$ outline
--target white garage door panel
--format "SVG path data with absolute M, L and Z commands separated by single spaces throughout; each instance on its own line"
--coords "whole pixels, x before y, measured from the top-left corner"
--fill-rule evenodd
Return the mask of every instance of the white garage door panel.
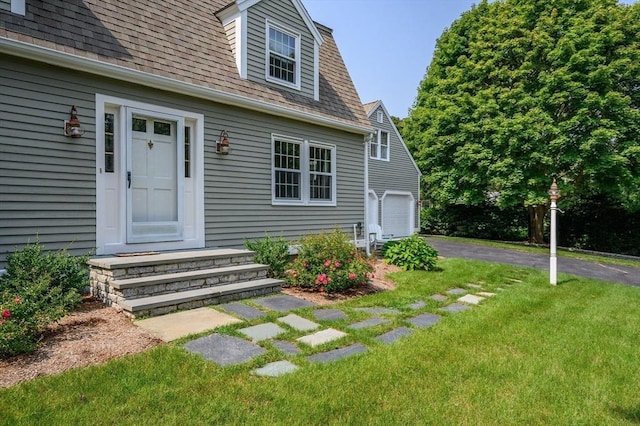
M 407 195 L 391 194 L 384 195 L 382 210 L 383 216 L 382 225 L 384 234 L 390 234 L 394 237 L 401 237 L 411 235 L 412 223 L 411 225 L 412 200 L 411 196 Z

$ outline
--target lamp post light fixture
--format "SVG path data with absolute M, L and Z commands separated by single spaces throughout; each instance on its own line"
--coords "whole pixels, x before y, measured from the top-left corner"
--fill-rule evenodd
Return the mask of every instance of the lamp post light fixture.
M 551 200 L 551 204 L 550 208 L 551 212 L 550 247 L 550 285 L 557 285 L 557 241 L 556 237 L 557 227 L 556 221 L 557 207 L 557 200 L 561 197 L 557 185 L 555 178 L 548 192 Z

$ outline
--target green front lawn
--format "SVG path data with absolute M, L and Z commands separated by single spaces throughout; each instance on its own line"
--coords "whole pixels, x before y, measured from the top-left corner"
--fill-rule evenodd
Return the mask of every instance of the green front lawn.
M 277 378 L 254 377 L 249 371 L 279 357 L 271 347 L 264 357 L 247 364 L 223 369 L 183 350 L 179 345 L 166 345 L 138 355 L 122 358 L 101 366 L 72 371 L 58 376 L 42 378 L 0 391 L 0 424 L 70 424 L 74 425 L 123 424 L 269 424 L 351 424 L 355 425 L 428 424 L 627 424 L 640 422 L 640 349 L 640 289 L 563 275 L 557 288 L 549 285 L 547 273 L 524 268 L 447 258 L 439 262 L 440 272 L 406 272 L 394 274 L 399 288 L 338 305 L 355 320 L 359 314 L 350 309 L 357 306 L 390 306 L 404 311 L 392 326 L 349 333 L 370 348 L 365 354 L 322 365 L 308 363 L 302 355 L 289 359 L 302 367 L 298 372 Z M 419 299 L 429 302 L 420 312 L 436 312 L 439 305 L 428 296 L 469 283 L 477 283 L 498 294 L 472 310 L 448 316 L 431 328 L 419 330 L 391 345 L 378 344 L 373 337 L 413 314 L 405 306 Z M 307 309 L 298 313 L 311 319 Z M 233 327 L 223 331 L 234 334 Z

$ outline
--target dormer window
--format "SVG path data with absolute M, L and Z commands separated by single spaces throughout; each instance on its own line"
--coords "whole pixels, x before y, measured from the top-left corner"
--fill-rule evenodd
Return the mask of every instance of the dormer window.
M 300 90 L 300 35 L 287 30 L 268 21 L 267 22 L 267 44 L 266 79 L 271 82 L 282 84 Z

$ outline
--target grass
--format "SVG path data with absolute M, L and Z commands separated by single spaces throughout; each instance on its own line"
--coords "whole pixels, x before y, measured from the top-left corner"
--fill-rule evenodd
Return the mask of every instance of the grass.
M 250 375 L 250 370 L 282 357 L 266 343 L 267 353 L 249 364 L 221 368 L 183 350 L 179 345 L 164 345 L 142 354 L 121 358 L 102 365 L 39 379 L 0 391 L 0 425 L 98 424 L 284 424 L 373 425 L 420 424 L 454 425 L 477 424 L 628 424 L 640 422 L 640 377 L 638 343 L 640 332 L 640 289 L 563 275 L 557 287 L 548 286 L 546 273 L 524 268 L 447 258 L 439 262 L 440 271 L 395 273 L 398 289 L 361 298 L 340 305 L 352 322 L 363 318 L 355 306 L 383 306 L 400 308 L 403 313 L 390 324 L 351 333 L 350 341 L 360 341 L 370 348 L 367 353 L 328 364 L 309 364 L 304 356 L 315 351 L 310 348 L 290 360 L 302 367 L 298 372 L 277 378 L 263 378 Z M 423 311 L 436 312 L 440 305 L 427 296 L 470 283 L 477 283 L 498 294 L 472 310 L 444 317 L 436 326 L 415 332 L 391 345 L 377 344 L 374 336 L 402 323 L 411 314 L 405 306 L 417 300 L 428 301 Z M 235 334 L 237 325 L 225 327 L 224 333 Z M 310 318 L 308 308 L 297 313 Z M 343 328 L 347 321 L 336 323 L 335 328 Z
M 472 244 L 514 250 L 531 253 L 548 254 L 549 248 L 511 243 L 460 237 L 436 236 L 429 236 L 429 238 L 437 238 L 452 241 L 464 242 Z M 640 269 L 640 260 L 604 256 L 579 252 L 563 249 L 557 249 L 558 256 L 571 258 L 588 261 L 615 265 L 636 267 Z

